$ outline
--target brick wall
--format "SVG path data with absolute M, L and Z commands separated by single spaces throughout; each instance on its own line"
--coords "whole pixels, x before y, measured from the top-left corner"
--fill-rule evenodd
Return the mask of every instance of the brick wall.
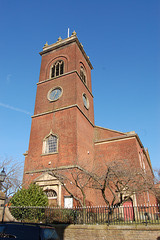
M 37 90 L 34 115 L 32 118 L 32 122 L 29 145 L 28 153 L 26 153 L 23 182 L 28 184 L 42 174 L 41 170 L 77 164 L 86 169 L 91 171 L 95 170 L 102 175 L 106 169 L 106 163 L 121 160 L 127 160 L 136 168 L 145 166 L 145 170 L 150 169 L 145 152 L 142 145 L 136 136 L 130 136 L 125 133 L 94 126 L 94 116 L 93 99 L 91 81 L 91 71 L 92 67 L 87 56 L 86 56 L 82 47 L 74 37 L 62 42 L 58 42 L 41 52 L 42 58 L 39 81 L 37 85 Z M 51 132 L 57 136 L 58 140 L 58 149 L 56 153 L 44 154 L 43 147 L 44 140 Z M 104 201 L 100 192 L 86 189 L 86 203 L 89 205 L 104 205 Z M 50 79 L 50 72 L 51 66 L 58 60 L 63 60 L 64 64 L 64 74 Z M 48 96 L 48 92 L 59 86 L 62 90 L 62 96 L 56 101 L 49 101 Z M 134 204 L 148 203 L 155 204 L 154 196 L 147 192 L 147 195 L 142 194 Z M 86 83 L 85 85 L 80 76 L 80 69 L 82 65 L 86 73 Z M 85 108 L 83 100 L 84 93 L 89 101 L 89 108 Z M 62 204 L 63 202 L 63 195 L 66 193 L 62 187 Z M 74 192 L 78 192 L 76 188 Z
M 60 237 L 60 240 L 79 240 L 83 239 L 92 240 L 140 240 L 159 240 L 160 238 L 160 226 L 158 225 L 154 225 L 146 226 L 142 225 L 134 226 L 115 226 L 89 225 L 55 225 L 56 230 Z

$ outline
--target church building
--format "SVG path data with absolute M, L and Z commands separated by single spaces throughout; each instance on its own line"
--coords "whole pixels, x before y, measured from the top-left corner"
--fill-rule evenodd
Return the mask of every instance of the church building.
M 91 75 L 92 65 L 82 46 L 77 37 L 74 31 L 71 36 L 63 40 L 60 37 L 57 42 L 51 45 L 45 44 L 43 50 L 40 54 L 42 58 L 40 72 L 39 81 L 37 84 L 37 90 L 34 113 L 32 117 L 32 121 L 28 151 L 25 152 L 25 160 L 23 182 L 27 185 L 33 181 L 40 185 L 47 194 L 49 201 L 59 206 L 64 207 L 68 206 L 72 207 L 73 203 L 73 199 L 66 193 L 58 179 L 48 174 L 49 170 L 61 168 L 71 168 L 75 165 L 87 166 L 88 170 L 92 168 L 95 162 L 100 162 L 103 156 L 103 161 L 110 162 L 119 159 L 127 159 L 134 162 L 135 166 L 140 166 L 146 169 L 152 169 L 148 151 L 143 146 L 138 136 L 135 132 L 129 132 L 125 133 L 112 130 L 103 127 L 95 126 L 94 121 L 94 112 L 92 88 Z M 91 205 L 100 205 L 104 202 L 97 197 L 88 195 L 87 200 Z M 150 203 L 150 196 L 147 195 L 145 201 Z M 135 205 L 137 201 L 135 197 L 133 201 Z

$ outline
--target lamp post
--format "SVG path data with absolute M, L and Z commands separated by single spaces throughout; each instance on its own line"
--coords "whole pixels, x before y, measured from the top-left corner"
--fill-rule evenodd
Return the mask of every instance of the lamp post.
M 4 169 L 4 167 L 0 173 L 0 187 L 2 190 L 2 184 L 4 181 L 6 177 L 6 173 Z M 6 191 L 4 203 L 4 205 L 2 217 L 2 223 L 4 219 L 5 210 L 5 206 L 7 197 L 7 189 Z M 7 184 L 7 188 L 8 190 L 8 186 Z
M 6 177 L 6 174 L 4 168 L 3 168 L 0 174 L 0 182 L 1 186 L 0 186 L 2 189 L 2 184 L 4 181 Z

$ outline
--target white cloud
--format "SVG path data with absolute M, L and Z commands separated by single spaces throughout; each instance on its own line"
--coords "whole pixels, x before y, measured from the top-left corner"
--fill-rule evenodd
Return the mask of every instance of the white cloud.
M 6 81 L 9 85 L 10 81 L 12 74 L 8 74 L 6 78 Z
M 24 113 L 28 115 L 31 115 L 31 113 L 26 111 L 25 110 L 14 107 L 11 106 L 7 104 L 0 103 L 0 107 L 1 106 L 5 108 L 11 109 L 11 110 L 20 112 Z

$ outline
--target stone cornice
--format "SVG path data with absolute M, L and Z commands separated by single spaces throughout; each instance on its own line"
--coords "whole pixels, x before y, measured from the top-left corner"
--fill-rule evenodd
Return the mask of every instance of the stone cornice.
M 77 107 L 79 110 L 84 116 L 93 127 L 94 127 L 94 125 L 88 118 L 80 108 L 77 104 L 73 104 L 75 105 L 72 105 L 61 108 L 54 110 L 49 111 L 34 115 L 31 117 L 33 118 L 41 116 L 48 114 L 49 114 L 60 111 L 75 107 Z
M 68 72 L 53 78 L 48 79 L 38 82 L 37 85 L 39 85 L 45 83 L 49 81 L 54 81 L 52 80 L 56 81 L 55 80 L 67 75 L 74 73 L 76 73 L 81 81 L 88 91 L 93 98 L 93 95 L 85 83 L 84 83 L 79 74 L 77 71 L 78 70 L 74 70 L 69 72 Z
M 46 45 L 43 47 L 43 51 L 39 53 L 41 56 L 51 51 L 56 50 L 56 49 L 72 43 L 76 42 L 83 55 L 91 69 L 93 69 L 93 67 L 90 61 L 88 56 L 86 54 L 81 43 L 79 41 L 76 35 L 72 35 L 72 36 L 63 40 L 61 39 L 55 43 L 50 45 Z
M 140 145 L 141 149 L 142 148 L 147 160 L 149 165 L 152 172 L 153 174 L 153 172 L 150 160 L 148 157 L 147 153 L 146 152 L 138 135 L 136 134 L 129 134 L 125 136 L 120 136 L 106 139 L 98 141 L 95 141 L 95 145 L 103 144 L 114 141 L 127 140 L 134 138 L 136 138 L 136 139 Z M 37 170 L 27 171 L 26 170 L 25 174 L 29 174 L 36 173 L 47 172 L 55 170 L 63 170 L 68 169 L 77 168 L 81 169 L 81 167 L 77 165 L 71 165 L 67 166 L 63 166 L 56 168 L 49 168 Z
M 133 133 L 134 134 L 125 133 L 124 137 L 122 134 L 122 136 L 114 137 L 110 138 L 97 141 L 93 142 L 95 143 L 95 145 L 103 144 L 115 141 L 130 140 L 128 139 L 136 138 L 136 139 L 138 142 L 145 155 L 147 160 L 152 172 L 153 172 L 150 160 L 148 155 L 138 135 L 139 134 Z
M 118 131 L 106 128 L 98 126 L 93 126 L 96 128 L 98 128 L 106 130 L 113 132 L 118 133 L 125 135 L 127 135 L 125 133 Z
M 77 165 L 68 165 L 66 166 L 62 166 L 54 168 L 48 168 L 36 170 L 26 171 L 25 174 L 29 174 L 38 173 L 47 172 L 48 173 L 52 171 L 61 170 L 72 169 L 76 168 L 80 169 L 82 168 Z
M 127 135 L 114 137 L 100 140 L 94 142 L 95 144 L 96 145 L 109 142 L 122 140 L 123 139 L 134 138 L 132 137 L 137 138 L 138 141 L 141 147 L 143 147 L 143 146 L 137 134 L 127 134 Z

